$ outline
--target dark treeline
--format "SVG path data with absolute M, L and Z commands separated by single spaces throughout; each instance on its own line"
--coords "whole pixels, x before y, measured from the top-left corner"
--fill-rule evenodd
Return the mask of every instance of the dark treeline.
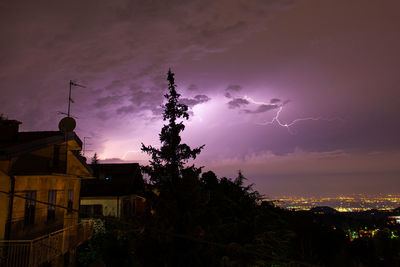
M 339 227 L 335 228 L 337 217 L 324 220 L 310 212 L 293 212 L 280 209 L 266 202 L 261 202 L 259 193 L 244 183 L 246 179 L 240 171 L 235 179 L 219 178 L 211 171 L 203 173 L 201 168 L 186 165 L 188 160 L 195 159 L 204 146 L 193 149 L 181 142 L 180 134 L 185 128 L 182 120 L 189 118 L 188 107 L 180 103 L 174 79 L 174 74 L 169 70 L 168 77 L 169 85 L 163 117 L 166 122 L 159 135 L 161 143 L 160 149 L 142 145 L 142 150 L 150 155 L 152 159 L 149 166 L 144 167 L 150 178 L 141 190 L 146 199 L 147 212 L 128 221 L 105 220 L 91 241 L 79 248 L 78 255 L 78 264 L 85 266 L 103 263 L 107 266 L 395 266 L 399 265 L 400 244 L 398 239 L 393 239 L 384 231 L 375 238 L 358 240 L 350 242 L 344 229 Z

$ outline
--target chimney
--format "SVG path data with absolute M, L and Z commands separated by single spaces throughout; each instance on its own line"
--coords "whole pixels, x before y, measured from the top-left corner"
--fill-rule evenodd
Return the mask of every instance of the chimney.
M 5 119 L 2 117 L 0 117 L 0 142 L 4 142 L 15 141 L 17 138 L 17 136 L 19 128 L 19 124 L 21 124 L 21 122 L 16 120 L 11 120 Z

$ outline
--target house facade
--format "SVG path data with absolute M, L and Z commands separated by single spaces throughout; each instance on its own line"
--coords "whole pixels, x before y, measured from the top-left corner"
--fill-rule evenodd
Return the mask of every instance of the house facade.
M 29 132 L 19 132 L 18 127 L 21 122 L 1 119 L 0 124 L 0 266 L 39 266 L 45 264 L 53 266 L 72 266 L 76 247 L 91 237 L 91 222 L 79 223 L 79 200 L 81 180 L 92 178 L 92 174 L 84 159 L 79 154 L 83 143 L 74 132 L 64 133 L 57 131 Z
M 81 192 L 80 207 L 82 216 L 96 218 L 104 216 L 110 216 L 124 219 L 132 217 L 144 212 L 145 208 L 145 198 L 141 196 L 144 184 L 140 166 L 136 163 L 117 163 L 113 164 L 92 164 L 91 167 L 96 178 L 84 181 Z

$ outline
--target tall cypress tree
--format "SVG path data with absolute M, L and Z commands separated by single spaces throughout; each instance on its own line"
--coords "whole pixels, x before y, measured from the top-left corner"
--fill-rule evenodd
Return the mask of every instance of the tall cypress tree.
M 184 168 L 184 164 L 190 159 L 195 159 L 205 145 L 192 149 L 186 144 L 181 142 L 180 133 L 185 130 L 185 125 L 183 123 L 183 119 L 189 120 L 188 106 L 179 102 L 180 95 L 176 90 L 174 74 L 169 69 L 167 79 L 169 83 L 168 88 L 168 93 L 163 96 L 168 100 L 164 106 L 163 120 L 169 122 L 163 126 L 159 135 L 159 138 L 162 144 L 160 149 L 150 146 L 145 146 L 142 142 L 142 150 L 152 156 L 152 159 L 149 166 L 145 169 L 149 174 L 153 183 L 173 182 L 182 177 L 182 171 Z
M 201 184 L 198 176 L 202 169 L 184 165 L 191 159 L 195 159 L 205 145 L 192 149 L 186 144 L 182 142 L 180 134 L 185 130 L 184 120 L 189 119 L 188 106 L 180 102 L 180 95 L 176 90 L 174 75 L 169 69 L 168 74 L 168 91 L 164 96 L 167 100 L 164 106 L 163 119 L 166 123 L 162 127 L 159 137 L 161 144 L 160 148 L 142 145 L 142 150 L 152 156 L 150 165 L 143 169 L 149 174 L 153 185 L 147 188 L 154 188 L 146 193 L 147 204 L 151 209 L 153 215 L 146 225 L 151 228 L 148 234 L 147 239 L 152 250 L 157 252 L 158 258 L 151 257 L 154 266 L 190 266 L 193 264 L 186 264 L 196 257 L 197 248 L 198 244 L 175 238 L 171 235 L 164 235 L 169 233 L 193 236 L 197 236 L 199 229 L 197 220 L 204 204 L 201 193 Z

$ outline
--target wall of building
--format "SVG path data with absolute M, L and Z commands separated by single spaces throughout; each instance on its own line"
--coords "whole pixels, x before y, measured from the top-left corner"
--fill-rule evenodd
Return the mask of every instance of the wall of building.
M 5 193 L 0 193 L 0 240 L 4 239 L 6 223 L 8 214 L 9 199 L 9 195 L 3 194 Z M 0 190 L 5 192 L 9 192 L 10 190 L 10 179 L 7 174 L 6 176 L 0 169 Z
M 28 239 L 69 226 L 78 222 L 78 215 L 75 211 L 71 213 L 64 209 L 56 207 L 55 212 L 55 220 L 51 222 L 47 221 L 48 205 L 36 202 L 35 207 L 35 215 L 34 224 L 28 227 L 24 225 L 25 207 L 26 199 L 15 197 L 13 207 L 11 236 L 10 239 L 19 239 L 24 238 Z M 79 209 L 79 199 L 80 179 L 68 176 L 58 175 L 46 175 L 44 176 L 15 176 L 15 194 L 17 195 L 26 196 L 26 191 L 36 191 L 36 200 L 46 202 L 48 202 L 49 190 L 56 190 L 56 204 L 64 207 L 68 207 L 68 190 L 73 190 L 74 194 L 73 203 L 73 209 Z
M 79 210 L 79 202 L 81 177 L 90 177 L 91 175 L 84 165 L 75 157 L 71 151 L 68 151 L 68 167 L 65 174 L 65 144 L 61 144 L 59 151 L 59 164 L 64 166 L 64 168 L 54 168 L 53 163 L 54 151 L 54 145 L 50 145 L 20 156 L 8 160 L 0 161 L 0 190 L 10 192 L 10 179 L 7 172 L 11 171 L 19 175 L 14 175 L 15 179 L 15 194 L 26 197 L 27 191 L 36 191 L 36 200 L 45 202 L 49 202 L 49 190 L 56 190 L 56 204 L 64 207 L 68 207 L 68 191 L 73 189 L 73 210 Z M 13 203 L 13 207 L 10 239 L 31 239 L 78 223 L 79 212 L 71 212 L 66 209 L 55 207 L 55 221 L 48 221 L 48 205 L 43 203 L 36 202 L 35 207 L 34 223 L 28 226 L 24 223 L 26 199 L 15 196 Z M 8 195 L 0 194 L 0 239 L 5 239 L 5 230 L 8 213 L 9 199 Z M 78 149 L 80 148 L 74 140 L 70 140 L 68 146 L 69 149 Z
M 83 166 L 81 162 L 75 157 L 71 151 L 69 151 L 67 164 L 68 166 L 67 173 L 73 175 L 80 177 L 85 177 L 92 176 L 85 167 L 84 169 Z
M 82 205 L 102 205 L 103 207 L 103 216 L 110 216 L 119 217 L 121 210 L 122 206 L 121 202 L 118 197 L 82 197 L 80 201 L 81 206 Z
M 125 196 L 118 196 L 120 197 L 112 196 L 105 196 L 81 197 L 80 204 L 83 205 L 102 205 L 103 216 L 126 217 L 131 217 L 144 212 L 146 207 L 145 206 L 145 199 L 136 195 L 127 195 Z
M 15 162 L 12 166 L 12 171 L 19 173 L 37 173 L 50 172 L 65 173 L 65 160 L 66 154 L 65 149 L 65 145 L 58 145 L 58 150 L 57 161 L 54 161 L 54 145 L 50 145 L 39 149 L 19 156 L 15 158 Z

